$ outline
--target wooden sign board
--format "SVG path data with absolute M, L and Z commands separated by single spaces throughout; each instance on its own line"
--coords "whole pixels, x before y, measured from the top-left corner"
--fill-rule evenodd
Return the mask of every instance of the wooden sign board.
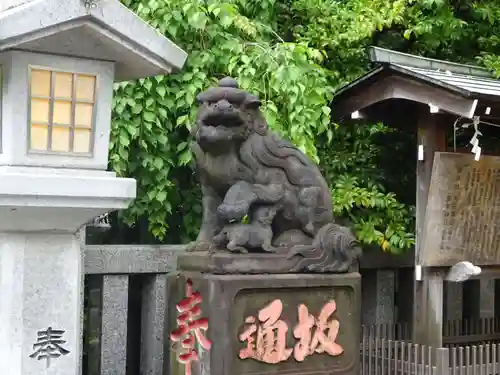
M 424 266 L 451 266 L 460 261 L 467 260 L 476 265 L 500 265 L 500 157 L 492 156 L 481 156 L 480 161 L 475 161 L 473 154 L 444 153 L 435 152 L 434 161 L 422 237 L 419 241 L 421 247 L 417 253 L 417 262 Z

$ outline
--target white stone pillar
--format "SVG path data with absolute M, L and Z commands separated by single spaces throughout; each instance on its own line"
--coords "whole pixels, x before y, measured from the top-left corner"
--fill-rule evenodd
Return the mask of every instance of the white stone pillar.
M 81 300 L 83 269 L 80 242 L 76 234 L 79 228 L 94 217 L 108 211 L 126 207 L 135 196 L 135 180 L 117 178 L 112 172 L 80 170 L 60 170 L 45 168 L 13 167 L 0 167 L 0 375 L 79 375 L 81 363 Z

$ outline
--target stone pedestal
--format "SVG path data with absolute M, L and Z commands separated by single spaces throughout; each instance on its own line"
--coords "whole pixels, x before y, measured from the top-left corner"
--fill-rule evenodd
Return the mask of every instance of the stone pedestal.
M 306 374 L 311 375 L 358 374 L 360 332 L 360 293 L 361 279 L 359 273 L 337 274 L 242 274 L 222 275 L 192 271 L 183 271 L 168 276 L 168 299 L 169 303 L 166 320 L 170 331 L 166 333 L 166 351 L 170 353 L 170 358 L 166 362 L 165 373 L 173 375 L 281 375 Z M 195 350 L 190 362 L 186 363 L 186 354 Z M 186 320 L 186 330 L 176 328 Z M 204 334 L 210 342 L 204 340 Z
M 135 195 L 135 181 L 131 179 L 120 179 L 110 172 L 37 168 L 0 167 L 0 289 L 0 375 L 80 375 L 82 292 L 82 263 L 81 244 L 76 235 L 77 229 L 94 217 L 110 210 L 126 207 Z

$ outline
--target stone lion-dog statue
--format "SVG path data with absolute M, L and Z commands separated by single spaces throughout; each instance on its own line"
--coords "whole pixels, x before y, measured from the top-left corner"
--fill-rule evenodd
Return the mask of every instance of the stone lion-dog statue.
M 239 88 L 236 80 L 228 77 L 220 80 L 218 87 L 210 88 L 197 96 L 199 107 L 195 125 L 192 129 L 193 140 L 191 147 L 195 158 L 202 191 L 202 223 L 197 240 L 188 245 L 188 251 L 229 251 L 233 253 L 260 252 L 265 254 L 282 252 L 286 260 L 298 258 L 289 272 L 317 272 L 340 273 L 348 272 L 361 254 L 360 246 L 350 229 L 335 223 L 330 189 L 315 163 L 295 146 L 271 131 L 260 109 L 261 103 L 259 98 Z

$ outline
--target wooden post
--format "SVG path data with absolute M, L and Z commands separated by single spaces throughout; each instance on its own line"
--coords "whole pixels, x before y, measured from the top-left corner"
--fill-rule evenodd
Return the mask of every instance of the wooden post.
M 431 346 L 437 348 L 442 347 L 443 315 L 443 276 L 441 272 L 421 268 L 422 280 L 414 282 L 414 303 L 412 333 L 414 343 Z M 415 267 L 420 266 L 420 255 L 423 249 L 421 248 L 424 223 L 433 164 L 434 155 L 435 151 L 445 151 L 446 145 L 445 133 L 443 128 L 438 126 L 437 122 L 438 116 L 430 114 L 427 108 L 419 112 L 418 127 L 418 145 L 422 145 L 424 150 L 424 160 L 417 160 L 416 186 L 417 190 L 416 201 L 416 235 L 415 258 Z
M 422 272 L 422 281 L 416 281 L 414 291 L 415 297 L 414 308 L 413 331 L 413 341 L 418 344 L 430 346 L 434 348 L 438 348 L 442 347 L 443 323 L 443 274 L 439 271 L 433 271 L 425 268 Z

